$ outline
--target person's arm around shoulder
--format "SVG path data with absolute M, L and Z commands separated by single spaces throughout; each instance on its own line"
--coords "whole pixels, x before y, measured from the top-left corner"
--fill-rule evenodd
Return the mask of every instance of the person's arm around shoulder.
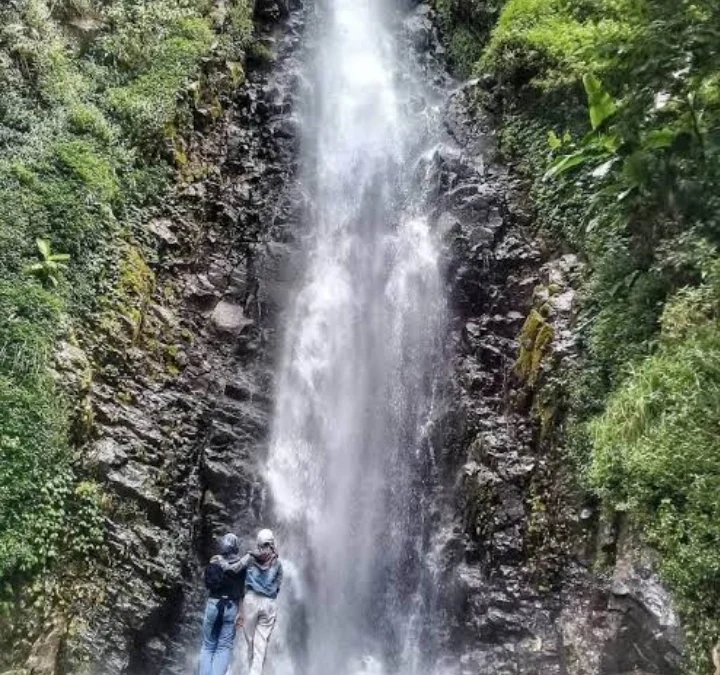
M 247 553 L 238 560 L 232 563 L 225 561 L 225 569 L 229 571 L 234 573 L 238 573 L 244 571 L 249 565 L 252 559 L 251 554 Z

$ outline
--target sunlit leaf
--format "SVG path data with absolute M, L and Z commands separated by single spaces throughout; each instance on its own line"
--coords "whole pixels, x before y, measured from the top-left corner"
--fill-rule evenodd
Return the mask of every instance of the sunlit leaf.
M 675 132 L 670 129 L 663 129 L 650 131 L 641 143 L 644 149 L 651 150 L 663 149 L 670 147 L 674 141 L 676 136 Z
M 48 241 L 40 238 L 36 239 L 37 247 L 43 258 L 48 258 L 51 254 L 50 245 Z
M 556 134 L 552 129 L 548 133 L 548 145 L 553 151 L 557 150 L 562 147 L 563 143 L 562 141 Z
M 559 158 L 554 162 L 545 174 L 544 179 L 548 179 L 556 177 L 563 174 L 572 169 L 581 165 L 587 161 L 588 157 L 583 151 L 579 151 L 570 155 L 566 155 Z
M 599 79 L 590 73 L 586 73 L 583 78 L 583 82 L 588 100 L 589 110 L 591 125 L 594 130 L 598 129 L 603 123 L 606 120 L 614 114 L 617 108 L 614 99 L 604 89 Z

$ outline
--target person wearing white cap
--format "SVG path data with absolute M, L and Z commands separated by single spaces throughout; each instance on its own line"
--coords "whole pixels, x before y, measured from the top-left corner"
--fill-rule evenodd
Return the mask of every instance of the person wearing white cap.
M 245 595 L 243 605 L 243 626 L 248 648 L 249 675 L 262 675 L 269 643 L 275 625 L 277 613 L 277 598 L 282 581 L 283 569 L 277 553 L 273 533 L 266 528 L 257 533 L 257 551 L 253 552 L 247 568 L 245 583 Z

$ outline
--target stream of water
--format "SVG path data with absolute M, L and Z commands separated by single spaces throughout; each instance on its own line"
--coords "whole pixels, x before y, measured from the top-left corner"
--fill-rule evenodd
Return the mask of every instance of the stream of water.
M 379 0 L 326 0 L 315 8 L 315 39 L 306 64 L 308 85 L 302 108 L 302 184 L 309 201 L 305 272 L 289 307 L 279 374 L 267 475 L 280 528 L 278 538 L 289 575 L 271 668 L 282 675 L 350 675 L 357 672 L 414 673 L 424 669 L 421 644 L 428 617 L 423 550 L 424 486 L 433 457 L 422 431 L 431 411 L 433 386 L 440 363 L 444 305 L 437 250 L 425 212 L 430 171 L 423 157 L 437 134 L 440 101 L 426 91 L 412 52 L 392 27 L 396 10 Z

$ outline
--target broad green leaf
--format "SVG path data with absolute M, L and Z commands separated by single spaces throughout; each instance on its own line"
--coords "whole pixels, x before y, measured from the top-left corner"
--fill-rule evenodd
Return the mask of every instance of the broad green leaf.
M 565 173 L 571 169 L 580 166 L 588 160 L 588 156 L 583 151 L 579 151 L 570 155 L 566 155 L 559 158 L 554 162 L 545 174 L 544 179 L 548 179 L 556 177 Z
M 616 153 L 620 147 L 621 143 L 621 139 L 617 135 L 603 134 L 598 137 L 599 146 L 609 153 Z
M 49 256 L 49 259 L 54 261 L 57 262 L 65 262 L 70 260 L 71 256 L 68 254 L 53 254 Z
M 51 254 L 51 250 L 50 245 L 48 241 L 40 238 L 36 239 L 37 247 L 43 258 L 48 258 Z
M 646 137 L 642 141 L 642 147 L 647 150 L 654 150 L 667 148 L 672 145 L 676 137 L 675 132 L 670 129 L 664 128 L 665 129 L 656 130 L 649 132 Z
M 616 105 L 614 99 L 603 88 L 602 84 L 599 79 L 590 73 L 586 73 L 583 78 L 583 82 L 587 96 L 588 102 L 591 125 L 594 130 L 598 129 L 603 123 L 606 120 L 614 114 L 616 110 Z

